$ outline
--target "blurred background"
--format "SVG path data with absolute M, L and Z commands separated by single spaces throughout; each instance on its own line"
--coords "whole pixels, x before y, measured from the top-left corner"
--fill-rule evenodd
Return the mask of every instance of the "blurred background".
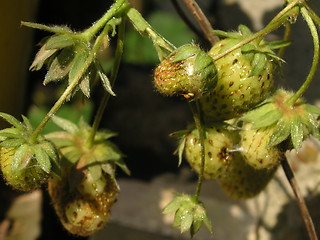
M 177 156 L 172 155 L 177 145 L 176 140 L 169 137 L 169 133 L 186 128 L 193 120 L 187 105 L 182 99 L 164 98 L 155 91 L 152 84 L 152 73 L 159 60 L 150 40 L 141 36 L 128 23 L 123 61 L 117 81 L 114 88 L 117 97 L 111 98 L 102 121 L 102 128 L 107 128 L 120 134 L 113 139 L 126 156 L 125 161 L 133 174 L 129 177 L 119 170 L 118 175 L 121 191 L 119 200 L 112 212 L 111 222 L 104 230 L 93 236 L 91 240 L 140 239 L 188 239 L 187 235 L 180 236 L 177 230 L 171 228 L 172 219 L 161 216 L 161 209 L 172 197 L 174 191 L 193 193 L 195 186 L 196 177 L 184 162 L 179 169 Z M 38 48 L 37 44 L 48 34 L 40 30 L 34 31 L 20 26 L 20 21 L 33 21 L 44 24 L 57 25 L 66 25 L 77 31 L 87 28 L 95 21 L 100 18 L 113 2 L 109 0 L 97 0 L 93 2 L 74 0 L 39 1 L 33 0 L 0 0 L 0 29 L 2 33 L 0 40 L 0 111 L 9 113 L 19 117 L 21 113 L 27 115 L 34 125 L 38 124 L 57 98 L 61 92 L 60 85 L 50 84 L 44 87 L 42 83 L 46 71 L 29 72 L 28 69 Z M 245 202 L 232 201 L 226 198 L 217 184 L 210 182 L 204 184 L 204 197 L 214 225 L 213 237 L 203 230 L 193 239 L 246 239 L 250 240 L 305 239 L 305 232 L 296 206 L 290 190 L 280 172 L 279 177 L 269 186 L 270 190 L 256 199 Z M 27 194 L 15 193 L 2 182 L 0 186 L 0 239 L 24 240 L 83 239 L 72 236 L 63 230 L 52 208 L 45 190 Z M 197 0 L 198 3 L 216 30 L 236 30 L 239 24 L 244 24 L 256 31 L 260 29 L 274 17 L 282 8 L 283 0 Z M 132 0 L 131 2 L 155 29 L 176 46 L 192 42 L 198 43 L 207 51 L 211 46 L 199 35 L 190 29 L 181 18 L 170 1 L 154 0 Z M 292 89 L 298 89 L 308 73 L 313 51 L 310 35 L 304 22 L 299 18 L 292 28 L 293 45 L 289 46 L 285 54 L 284 77 L 277 80 L 277 84 Z M 76 122 L 82 115 L 87 121 L 91 121 L 96 107 L 103 94 L 102 89 L 95 89 L 90 101 L 79 95 L 70 103 L 65 104 L 57 114 Z M 299 182 L 307 195 L 310 189 L 315 190 L 320 179 L 315 172 L 311 182 L 310 169 L 316 169 L 314 165 L 303 165 L 296 154 L 292 154 L 301 170 Z M 318 75 L 304 97 L 314 104 L 319 99 Z M 319 156 L 316 145 L 306 144 L 306 154 L 310 152 L 315 160 Z M 200 31 L 194 20 L 183 5 L 182 1 L 178 1 L 182 9 L 193 24 Z M 112 50 L 105 53 L 105 70 L 109 69 Z M 282 29 L 267 36 L 272 40 L 281 39 Z M 320 204 L 318 194 L 310 195 L 310 204 Z M 310 0 L 309 4 L 319 12 L 319 2 Z M 48 124 L 45 133 L 57 129 L 53 124 Z M 312 211 L 318 223 L 320 219 L 318 211 Z M 297 217 L 288 225 L 284 225 L 293 216 Z M 261 218 L 262 210 L 268 212 L 263 215 L 266 219 Z M 274 192 L 279 193 L 275 198 Z

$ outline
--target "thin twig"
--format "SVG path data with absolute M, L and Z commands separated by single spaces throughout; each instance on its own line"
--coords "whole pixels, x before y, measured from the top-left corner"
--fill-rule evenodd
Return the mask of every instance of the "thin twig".
M 313 222 L 308 209 L 305 202 L 298 185 L 292 169 L 290 165 L 290 164 L 286 158 L 284 158 L 281 162 L 282 167 L 289 182 L 296 198 L 299 208 L 307 230 L 310 240 L 318 240 L 318 239 Z
M 211 24 L 197 3 L 193 0 L 183 0 L 184 3 L 188 9 L 192 14 L 195 18 L 197 22 L 202 30 L 208 41 L 213 45 L 218 41 L 219 41 L 219 38 L 213 34 L 213 28 Z

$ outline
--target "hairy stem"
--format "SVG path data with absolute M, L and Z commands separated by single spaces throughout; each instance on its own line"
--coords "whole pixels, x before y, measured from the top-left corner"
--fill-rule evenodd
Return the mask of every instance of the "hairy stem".
M 307 89 L 312 81 L 317 70 L 319 61 L 319 38 L 318 34 L 317 29 L 312 19 L 309 15 L 308 10 L 304 7 L 301 8 L 301 13 L 307 24 L 310 30 L 312 36 L 314 48 L 314 53 L 311 67 L 308 75 L 305 81 L 296 93 L 290 98 L 287 101 L 288 104 L 293 105 L 303 94 Z
M 313 222 L 308 209 L 305 202 L 300 190 L 293 172 L 291 167 L 287 159 L 285 157 L 281 162 L 282 167 L 284 171 L 290 185 L 293 191 L 297 201 L 301 214 L 307 230 L 310 240 L 318 240 L 318 239 Z
M 128 5 L 127 0 L 116 0 L 115 2 L 107 12 L 96 22 L 89 28 L 82 33 L 86 38 L 90 40 L 91 39 L 104 27 L 106 23 L 110 20 L 116 15 L 127 8 L 128 8 Z
M 122 57 L 124 45 L 125 27 L 125 19 L 122 19 L 122 23 L 119 26 L 117 34 L 118 34 L 117 44 L 113 66 L 111 73 L 110 82 L 111 86 L 113 86 L 118 74 L 120 64 Z M 87 144 L 89 148 L 93 145 L 94 141 L 94 138 L 101 121 L 104 112 L 111 94 L 105 93 L 101 101 L 94 120 L 90 134 L 88 139 Z

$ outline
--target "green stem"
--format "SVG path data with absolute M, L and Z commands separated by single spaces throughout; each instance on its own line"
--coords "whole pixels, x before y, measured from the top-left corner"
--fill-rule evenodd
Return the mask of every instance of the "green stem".
M 194 120 L 196 128 L 197 128 L 199 135 L 200 142 L 201 146 L 201 156 L 200 154 L 201 160 L 201 166 L 200 171 L 198 176 L 198 180 L 196 190 L 194 196 L 194 200 L 198 202 L 201 190 L 203 180 L 204 176 L 205 162 L 205 146 L 204 142 L 206 137 L 205 133 L 205 129 L 203 128 L 201 112 L 201 111 L 198 100 L 193 102 L 190 102 L 190 105 Z
M 151 38 L 156 49 L 158 53 L 160 59 L 162 59 L 163 55 L 166 55 L 162 52 L 161 48 L 162 48 L 170 52 L 172 52 L 175 48 L 175 46 L 163 37 L 153 29 L 151 25 L 147 22 L 137 10 L 133 8 L 130 8 L 127 12 L 128 19 L 131 21 L 137 31 L 142 35 L 146 34 L 147 35 Z
M 287 21 L 287 15 L 299 2 L 300 4 L 300 0 L 295 0 L 289 4 L 273 18 L 267 26 L 260 31 L 245 39 L 240 42 L 232 47 L 221 53 L 213 57 L 214 62 L 215 61 L 223 57 L 231 52 L 256 39 L 262 38 L 266 35 L 275 30 L 281 26 Z
M 312 64 L 310 71 L 305 81 L 299 89 L 292 97 L 287 100 L 288 105 L 294 105 L 294 104 L 303 94 L 306 91 L 314 77 L 315 73 L 316 73 L 319 61 L 319 38 L 318 34 L 317 29 L 312 19 L 309 14 L 308 10 L 304 7 L 301 8 L 301 13 L 307 24 L 310 30 L 312 36 L 314 48 L 314 52 Z
M 125 27 L 125 19 L 121 19 L 123 20 L 119 26 L 117 34 L 118 34 L 117 45 L 115 53 L 115 57 L 113 67 L 111 74 L 110 81 L 111 86 L 113 86 L 118 74 L 119 70 L 119 68 L 122 57 L 124 45 Z M 87 147 L 91 148 L 94 142 L 94 138 L 99 126 L 104 112 L 110 97 L 110 94 L 106 92 L 103 97 L 101 101 L 95 117 L 89 137 L 87 143 Z
M 320 27 L 320 17 L 306 4 L 304 4 L 304 7 L 308 10 L 309 14 L 309 15 L 316 24 Z
M 90 40 L 104 27 L 106 23 L 110 20 L 116 15 L 123 11 L 129 6 L 127 2 L 127 0 L 116 0 L 116 1 L 106 13 L 95 23 L 89 28 L 84 31 L 84 32 L 80 34 L 83 35 L 86 39 Z

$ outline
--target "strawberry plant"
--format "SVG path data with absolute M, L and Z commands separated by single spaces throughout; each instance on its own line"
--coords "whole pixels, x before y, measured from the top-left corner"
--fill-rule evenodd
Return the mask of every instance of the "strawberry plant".
M 193 237 L 203 225 L 214 234 L 205 205 L 200 199 L 203 180 L 218 181 L 230 198 L 239 199 L 253 198 L 265 189 L 280 165 L 285 172 L 296 196 L 311 240 L 317 239 L 313 224 L 295 181 L 290 164 L 285 157 L 285 152 L 292 149 L 299 150 L 304 140 L 311 136 L 320 140 L 319 123 L 320 108 L 306 102 L 303 96 L 315 76 L 319 60 L 319 36 L 320 18 L 304 0 L 285 0 L 283 9 L 262 29 L 255 33 L 240 23 L 237 33 L 214 30 L 195 2 L 190 0 L 185 2 L 192 11 L 211 46 L 207 51 L 198 44 L 191 43 L 176 47 L 170 41 L 161 36 L 127 0 L 116 0 L 107 12 L 90 27 L 82 31 L 74 31 L 66 26 L 50 26 L 37 23 L 22 22 L 23 26 L 45 31 L 51 34 L 43 40 L 30 68 L 33 72 L 46 68 L 43 85 L 64 82 L 65 89 L 38 126 L 33 127 L 28 118 L 22 115 L 22 122 L 6 113 L 0 113 L 0 117 L 12 125 L 0 131 L 0 165 L 2 174 L 7 184 L 20 191 L 31 191 L 45 184 L 56 212 L 65 229 L 75 235 L 88 236 L 103 228 L 107 224 L 112 207 L 121 191 L 116 178 L 117 167 L 129 175 L 130 171 L 123 161 L 124 153 L 109 139 L 117 135 L 113 132 L 99 127 L 110 97 L 118 97 L 114 90 L 124 49 L 126 25 L 130 23 L 139 34 L 148 36 L 160 61 L 154 70 L 153 85 L 157 92 L 165 97 L 175 97 L 187 103 L 190 107 L 194 122 L 190 128 L 172 133 L 178 140 L 177 152 L 180 166 L 184 158 L 198 176 L 197 186 L 193 195 L 179 193 L 163 210 L 163 214 L 174 213 L 174 227 L 179 228 L 181 233 L 189 231 Z M 311 68 L 305 80 L 296 92 L 275 84 L 275 80 L 281 73 L 284 49 L 291 44 L 289 31 L 298 17 L 302 17 L 310 31 L 314 47 Z M 91 99 L 96 86 L 101 86 L 105 92 L 98 106 L 92 125 L 81 118 L 77 124 L 54 115 L 67 101 L 73 101 L 75 96 L 80 94 Z M 106 71 L 98 53 L 112 47 L 115 42 L 112 58 L 111 72 Z M 267 41 L 266 36 L 281 27 L 286 29 L 284 39 L 280 41 Z M 51 119 L 62 130 L 43 135 L 43 129 Z

